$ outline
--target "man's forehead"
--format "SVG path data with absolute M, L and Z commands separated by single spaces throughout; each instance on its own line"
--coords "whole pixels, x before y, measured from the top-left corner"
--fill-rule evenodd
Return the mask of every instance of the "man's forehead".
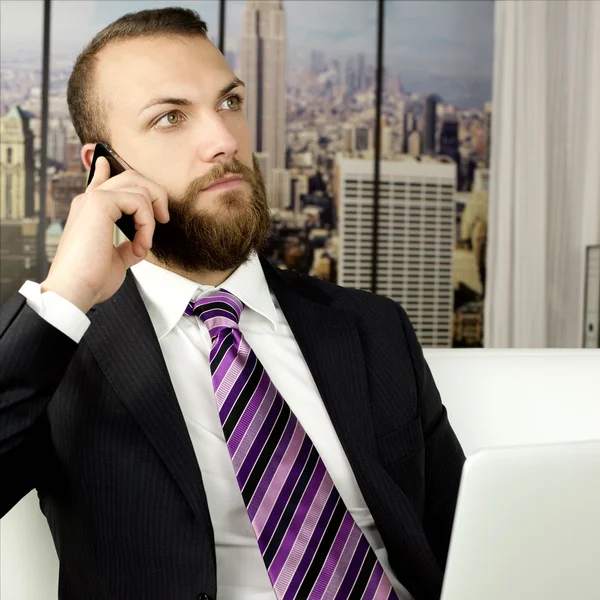
M 116 42 L 107 46 L 98 55 L 96 74 L 98 86 L 97 92 L 107 101 L 116 100 L 139 110 L 151 97 L 162 93 L 169 94 L 186 92 L 185 87 L 190 88 L 188 94 L 200 89 L 209 94 L 213 88 L 218 89 L 225 83 L 232 78 L 233 74 L 224 58 L 211 42 L 200 37 L 194 38 L 177 38 L 159 37 L 157 38 L 142 38 Z

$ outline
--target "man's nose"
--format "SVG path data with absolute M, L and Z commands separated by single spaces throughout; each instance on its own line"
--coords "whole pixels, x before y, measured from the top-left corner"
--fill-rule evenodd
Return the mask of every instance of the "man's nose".
M 205 162 L 230 162 L 237 152 L 239 148 L 238 140 L 228 127 L 224 120 L 217 113 L 204 118 L 199 135 L 201 136 L 200 145 L 201 158 Z

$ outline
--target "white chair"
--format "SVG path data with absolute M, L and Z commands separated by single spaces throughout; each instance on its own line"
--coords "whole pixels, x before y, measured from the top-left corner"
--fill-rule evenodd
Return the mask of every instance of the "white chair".
M 432 350 L 424 352 L 455 431 L 467 456 L 484 447 L 600 439 L 600 350 L 496 350 L 492 349 L 474 350 Z
M 596 439 L 600 439 L 600 350 L 427 350 L 425 354 L 449 414 L 451 423 L 467 456 L 482 447 Z M 5 600 L 57 600 L 58 562 L 47 524 L 39 509 L 37 495 L 33 492 L 27 496 L 2 519 L 0 526 L 0 599 Z

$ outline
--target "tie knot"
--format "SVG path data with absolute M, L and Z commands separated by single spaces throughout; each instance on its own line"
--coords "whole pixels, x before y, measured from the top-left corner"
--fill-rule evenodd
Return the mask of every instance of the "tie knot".
M 244 303 L 234 295 L 224 290 L 218 290 L 208 295 L 200 298 L 196 301 L 191 300 L 185 310 L 186 315 L 195 315 L 201 319 L 206 325 L 212 338 L 216 337 L 221 329 L 237 329 L 242 311 L 244 307 Z

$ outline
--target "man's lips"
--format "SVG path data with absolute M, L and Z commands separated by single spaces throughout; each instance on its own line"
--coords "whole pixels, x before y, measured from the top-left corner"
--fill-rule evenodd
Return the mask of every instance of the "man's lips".
M 233 175 L 226 176 L 215 181 L 203 189 L 202 191 L 214 191 L 223 189 L 227 189 L 235 187 L 244 181 L 243 177 L 237 174 Z

